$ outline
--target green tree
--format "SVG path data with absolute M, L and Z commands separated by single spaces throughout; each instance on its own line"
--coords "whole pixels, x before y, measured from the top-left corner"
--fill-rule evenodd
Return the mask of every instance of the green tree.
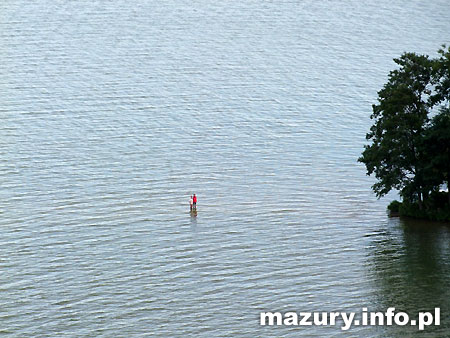
M 438 188 L 442 183 L 446 183 L 448 188 L 450 188 L 450 108 L 445 107 L 432 119 L 431 123 L 424 136 L 424 149 L 428 159 L 426 162 L 426 171 L 428 176 L 428 180 Z M 448 202 L 450 205 L 450 190 L 448 196 Z
M 446 48 L 444 44 L 441 49 L 437 50 L 440 56 L 434 63 L 433 72 L 433 82 L 436 84 L 435 89 L 435 93 L 432 97 L 432 102 L 442 104 L 445 108 L 450 108 L 450 47 Z
M 427 164 L 430 179 L 435 181 L 436 186 L 446 183 L 448 190 L 448 202 L 450 206 L 450 47 L 446 48 L 444 44 L 438 51 L 439 57 L 433 63 L 432 81 L 435 86 L 433 95 L 429 98 L 432 105 L 439 105 L 440 111 L 433 119 L 426 133 L 424 141 L 424 150 L 427 154 L 428 159 Z
M 425 169 L 423 147 L 423 134 L 429 120 L 428 115 L 431 108 L 430 98 L 432 82 L 433 62 L 426 56 L 413 53 L 405 53 L 399 58 L 393 60 L 399 65 L 399 69 L 390 72 L 388 81 L 378 93 L 378 103 L 373 106 L 373 113 L 370 118 L 375 121 L 365 139 L 373 143 L 366 145 L 362 155 L 358 160 L 366 165 L 368 175 L 375 175 L 377 181 L 372 187 L 377 196 L 381 197 L 393 189 L 399 190 L 403 198 L 412 201 L 417 200 L 421 209 L 423 197 L 427 197 L 429 189 L 425 177 Z

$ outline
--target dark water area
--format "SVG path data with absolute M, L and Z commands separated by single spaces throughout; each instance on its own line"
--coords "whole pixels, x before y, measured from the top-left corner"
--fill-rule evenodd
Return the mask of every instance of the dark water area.
M 386 308 L 393 306 L 408 313 L 417 313 L 417 311 L 429 311 L 437 306 L 441 309 L 443 324 L 446 325 L 449 311 L 450 289 L 448 279 L 450 272 L 450 263 L 448 259 L 450 252 L 450 224 L 410 219 L 404 219 L 392 218 L 385 228 L 376 235 L 370 246 L 368 261 L 369 269 L 374 279 L 374 283 L 380 292 L 378 303 L 381 308 Z M 403 334 L 414 335 L 414 330 L 408 331 L 403 328 L 391 326 L 393 336 Z M 449 332 L 448 327 L 440 333 L 433 331 L 421 333 L 426 336 L 446 336 Z
M 371 107 L 394 65 L 392 59 L 407 51 L 434 55 L 442 43 L 450 44 L 450 6 L 448 1 L 382 1 L 373 4 L 355 1 L 167 1 L 11 1 L 0 3 L 0 335 L 7 337 L 293 337 L 448 337 L 450 330 L 450 227 L 387 217 L 386 206 L 395 194 L 378 201 L 370 190 L 373 179 L 365 175 L 365 168 L 356 161 L 362 150 L 370 124 Z M 337 327 L 260 327 L 260 311 L 360 311 L 363 307 L 379 312 L 393 306 L 415 318 L 419 312 L 441 307 L 441 325 L 419 330 L 412 326 L 356 326 L 345 332 Z M 198 214 L 189 213 L 189 195 L 198 194 Z

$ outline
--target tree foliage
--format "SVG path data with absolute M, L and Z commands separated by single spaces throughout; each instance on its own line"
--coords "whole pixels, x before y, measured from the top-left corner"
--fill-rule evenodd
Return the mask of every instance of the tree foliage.
M 365 164 L 368 175 L 374 175 L 377 180 L 372 188 L 378 197 L 382 197 L 393 189 L 398 190 L 403 198 L 409 202 L 417 202 L 420 208 L 431 192 L 438 190 L 440 185 L 449 181 L 450 171 L 450 47 L 446 50 L 444 45 L 438 52 L 439 58 L 432 59 L 425 55 L 419 55 L 415 53 L 404 53 L 401 57 L 393 60 L 399 67 L 389 73 L 388 81 L 378 93 L 378 102 L 372 106 L 373 111 L 371 118 L 374 122 L 366 136 L 369 144 L 365 146 L 359 161 Z
M 427 172 L 431 180 L 437 185 L 444 182 L 448 185 L 450 178 L 450 108 L 443 108 L 440 113 L 433 117 L 430 125 L 427 129 L 424 138 L 424 146 L 428 160 L 426 164 L 427 168 Z

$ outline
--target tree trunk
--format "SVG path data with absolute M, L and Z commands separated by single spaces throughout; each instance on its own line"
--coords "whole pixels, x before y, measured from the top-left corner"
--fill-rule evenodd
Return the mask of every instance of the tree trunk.
M 418 202 L 419 210 L 422 210 L 423 208 L 422 198 L 422 194 L 419 190 L 418 195 Z

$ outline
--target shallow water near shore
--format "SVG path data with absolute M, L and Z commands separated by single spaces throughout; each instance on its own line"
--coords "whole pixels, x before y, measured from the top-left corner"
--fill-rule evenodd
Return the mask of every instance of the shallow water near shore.
M 450 43 L 450 6 L 447 1 L 383 1 L 372 4 L 357 2 L 226 1 L 204 0 L 193 3 L 176 0 L 160 3 L 145 1 L 12 1 L 0 3 L 0 144 L 0 335 L 8 337 L 322 337 L 447 336 L 450 329 L 450 229 L 445 225 L 417 224 L 386 216 L 386 206 L 395 195 L 377 201 L 370 190 L 373 180 L 365 175 L 364 167 L 357 163 L 370 124 L 371 107 L 394 65 L 392 59 L 407 51 L 434 55 L 442 43 Z M 419 312 L 441 307 L 441 326 L 429 326 L 422 332 L 411 326 L 356 326 L 345 332 L 338 327 L 260 327 L 260 311 L 360 311 L 364 307 L 377 312 L 392 306 L 416 318 Z M 189 195 L 198 194 L 198 214 L 189 213 Z

